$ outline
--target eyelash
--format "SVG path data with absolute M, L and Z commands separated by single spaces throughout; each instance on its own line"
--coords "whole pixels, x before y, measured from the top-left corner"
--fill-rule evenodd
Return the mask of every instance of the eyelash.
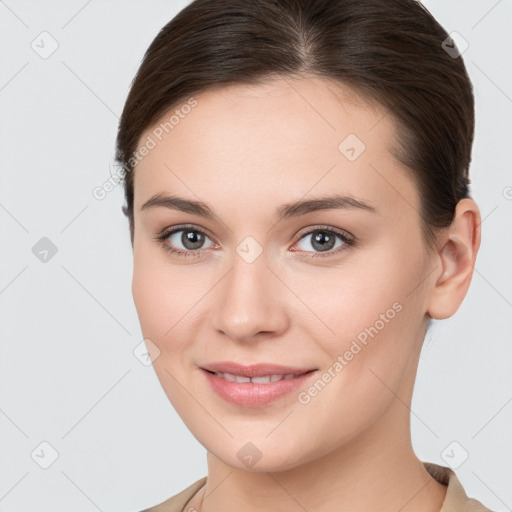
M 193 257 L 201 256 L 202 250 L 194 250 L 184 251 L 180 249 L 176 249 L 170 246 L 166 243 L 169 236 L 177 232 L 184 231 L 190 231 L 200 233 L 206 237 L 211 238 L 206 232 L 192 225 L 184 225 L 166 229 L 160 234 L 154 237 L 161 245 L 165 250 L 178 256 L 188 257 L 190 255 Z M 355 238 L 350 235 L 346 232 L 327 226 L 317 226 L 312 229 L 302 234 L 299 238 L 296 243 L 311 234 L 318 231 L 336 235 L 341 239 L 344 245 L 333 251 L 320 252 L 314 253 L 308 257 L 315 258 L 319 257 L 324 258 L 336 255 L 343 250 L 352 247 L 355 243 Z M 308 251 L 302 251 L 298 250 L 297 252 L 310 252 Z

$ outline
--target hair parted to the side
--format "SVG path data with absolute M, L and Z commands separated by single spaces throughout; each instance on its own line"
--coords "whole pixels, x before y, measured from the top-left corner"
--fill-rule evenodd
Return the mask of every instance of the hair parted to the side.
M 236 84 L 258 84 L 275 77 L 299 77 L 305 74 L 327 78 L 350 87 L 367 100 L 380 104 L 392 115 L 397 127 L 396 140 L 399 150 L 393 155 L 409 168 L 420 193 L 424 232 L 429 246 L 434 245 L 436 229 L 448 226 L 452 222 L 458 201 L 469 196 L 469 167 L 474 134 L 474 104 L 473 89 L 461 56 L 453 58 L 441 47 L 448 34 L 423 5 L 415 0 L 246 0 L 194 0 L 162 28 L 147 50 L 131 86 L 119 124 L 116 148 L 116 159 L 125 171 L 124 188 L 126 203 L 123 209 L 129 220 L 132 245 L 134 240 L 134 156 L 142 134 L 171 109 L 191 97 L 214 87 Z

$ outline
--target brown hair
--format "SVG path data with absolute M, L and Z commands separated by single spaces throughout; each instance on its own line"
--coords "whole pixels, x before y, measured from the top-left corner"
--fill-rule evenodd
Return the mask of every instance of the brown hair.
M 468 172 L 474 133 L 474 102 L 472 86 L 461 57 L 446 52 L 443 43 L 449 36 L 423 5 L 413 0 L 194 0 L 162 28 L 147 50 L 131 86 L 120 121 L 117 138 L 116 159 L 124 170 L 124 189 L 126 201 L 123 211 L 129 220 L 132 245 L 134 238 L 134 158 L 141 135 L 172 108 L 194 95 L 213 87 L 235 84 L 259 84 L 270 78 L 312 74 L 345 84 L 370 101 L 376 101 L 390 112 L 398 127 L 396 136 L 400 150 L 392 154 L 411 170 L 420 194 L 424 230 L 429 246 L 435 241 L 435 228 L 447 227 L 452 222 L 458 200 L 469 196 Z

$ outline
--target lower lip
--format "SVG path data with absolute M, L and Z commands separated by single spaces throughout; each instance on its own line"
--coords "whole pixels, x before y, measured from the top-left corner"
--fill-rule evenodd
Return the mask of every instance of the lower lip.
M 212 389 L 221 397 L 228 402 L 245 407 L 260 407 L 268 404 L 288 394 L 304 385 L 316 372 L 315 370 L 287 380 L 283 379 L 279 381 L 264 384 L 251 382 L 247 383 L 232 382 L 207 371 L 203 369 L 200 369 L 205 375 Z

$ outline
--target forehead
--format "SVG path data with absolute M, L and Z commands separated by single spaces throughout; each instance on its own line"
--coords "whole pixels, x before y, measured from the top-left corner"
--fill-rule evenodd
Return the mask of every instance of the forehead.
M 277 78 L 262 84 L 217 87 L 194 96 L 195 107 L 180 109 L 179 105 L 141 135 L 140 144 L 152 139 L 151 148 L 135 167 L 135 205 L 136 211 L 149 196 L 159 193 L 192 193 L 205 199 L 211 196 L 218 199 L 229 193 L 236 194 L 242 204 L 256 206 L 262 199 L 282 202 L 305 195 L 308 191 L 322 193 L 333 190 L 381 201 L 392 195 L 390 190 L 383 194 L 386 181 L 405 180 L 404 169 L 393 157 L 390 151 L 395 142 L 395 125 L 392 116 L 379 104 L 366 101 L 349 87 L 323 78 L 305 77 L 299 79 Z M 412 184 L 394 183 L 399 189 Z M 168 122 L 174 111 L 174 124 Z

